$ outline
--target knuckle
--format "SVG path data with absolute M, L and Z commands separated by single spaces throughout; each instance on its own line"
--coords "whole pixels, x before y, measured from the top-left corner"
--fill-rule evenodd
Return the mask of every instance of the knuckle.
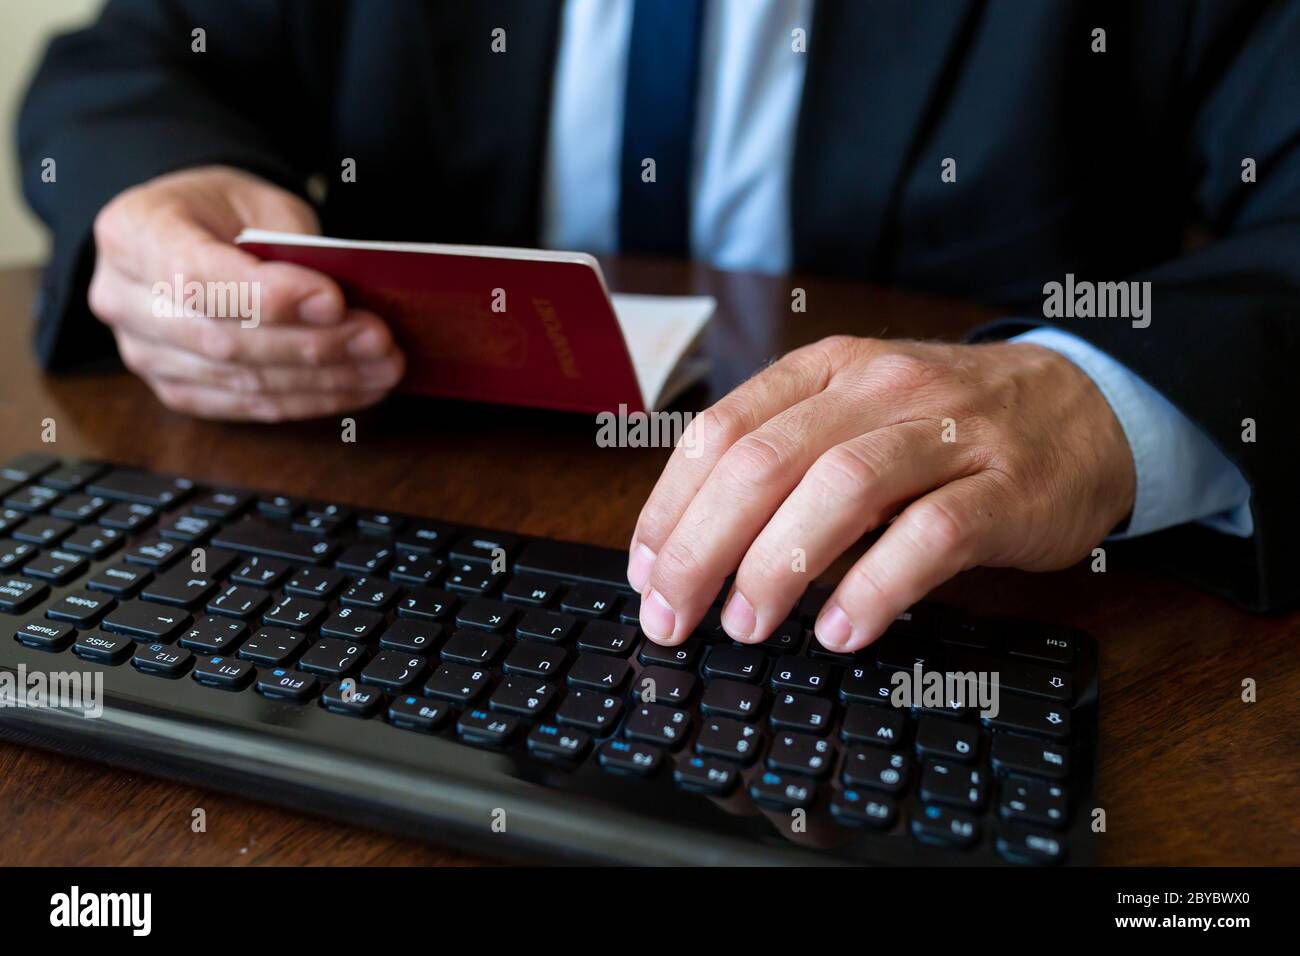
M 92 313 L 102 320 L 108 322 L 115 315 L 117 298 L 112 289 L 112 282 L 101 267 L 97 267 L 92 276 L 87 295 L 87 303 Z
M 950 369 L 944 364 L 900 351 L 883 352 L 872 359 L 866 369 L 870 380 L 875 387 L 886 392 L 898 393 L 913 392 L 940 382 L 949 377 Z
M 733 485 L 748 486 L 765 485 L 775 480 L 785 469 L 789 456 L 772 440 L 756 431 L 743 436 L 726 451 L 718 465 L 723 476 Z
M 197 350 L 201 355 L 215 362 L 227 363 L 232 362 L 238 357 L 239 352 L 238 345 L 230 329 L 220 321 L 203 318 L 196 318 L 192 320 L 198 323 Z
M 670 517 L 662 508 L 655 504 L 647 504 L 638 520 L 635 533 L 638 540 L 652 549 L 657 551 L 669 537 L 673 529 L 674 525 Z
M 695 417 L 690 424 L 692 444 L 711 456 L 718 456 L 729 447 L 745 433 L 742 414 L 730 404 L 725 402 L 713 405 Z
M 867 504 L 871 490 L 879 479 L 880 470 L 850 444 L 841 444 L 833 447 L 823 454 L 810 469 L 810 479 L 826 499 L 845 502 L 855 507 L 861 507 Z
M 922 501 L 912 507 L 908 525 L 919 546 L 927 551 L 962 554 L 967 549 L 970 538 L 969 522 L 947 505 L 934 501 Z

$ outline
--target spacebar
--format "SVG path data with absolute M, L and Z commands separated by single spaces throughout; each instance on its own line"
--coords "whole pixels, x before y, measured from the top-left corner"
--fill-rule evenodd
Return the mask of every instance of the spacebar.
M 214 546 L 237 551 L 274 557 L 290 561 L 316 564 L 322 562 L 332 554 L 336 547 L 334 543 L 325 539 L 300 534 L 254 519 L 246 519 L 219 530 L 212 540 Z
M 569 542 L 546 540 L 531 540 L 526 543 L 515 563 L 515 571 L 557 576 L 626 589 L 630 588 L 627 578 L 627 553 L 619 550 Z

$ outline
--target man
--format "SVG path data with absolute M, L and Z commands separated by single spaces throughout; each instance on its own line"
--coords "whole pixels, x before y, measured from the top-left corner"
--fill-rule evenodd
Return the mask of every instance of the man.
M 643 510 L 630 546 L 629 580 L 642 594 L 642 628 L 661 643 L 685 640 L 730 572 L 737 571 L 722 623 L 736 640 L 762 642 L 788 614 L 805 583 L 866 532 L 890 523 L 822 609 L 815 632 L 826 647 L 851 652 L 875 639 L 896 615 L 955 572 L 979 564 L 1051 569 L 1074 563 L 1110 533 L 1156 536 L 1207 584 L 1253 608 L 1281 607 L 1300 592 L 1296 456 L 1290 455 L 1286 379 L 1300 350 L 1300 67 L 1300 4 L 1262 1 L 1025 4 L 1014 0 L 505 0 L 479 3 L 112 0 L 96 26 L 54 42 L 26 101 L 19 133 L 28 198 L 56 232 L 36 344 L 49 367 L 66 367 L 112 350 L 171 407 L 208 417 L 278 419 L 330 414 L 376 402 L 401 378 L 402 359 L 380 317 L 349 308 L 334 282 L 300 267 L 258 263 L 229 244 L 243 226 L 357 237 L 571 247 L 701 257 L 724 267 L 780 271 L 795 267 L 926 287 L 1003 304 L 1014 318 L 982 335 L 1015 340 L 963 346 L 838 337 L 790 354 L 722 400 L 698 420 L 700 457 L 674 456 Z M 221 318 L 154 319 L 148 306 L 151 284 L 173 276 L 262 282 L 264 327 L 253 337 Z M 1104 297 L 1110 311 L 1074 299 L 1075 279 Z M 1212 241 L 1183 255 L 1189 219 Z M 42 159 L 57 159 L 58 183 L 41 182 Z M 793 550 L 806 554 L 806 573 L 791 572 Z M 307 202 L 311 177 L 329 189 Z

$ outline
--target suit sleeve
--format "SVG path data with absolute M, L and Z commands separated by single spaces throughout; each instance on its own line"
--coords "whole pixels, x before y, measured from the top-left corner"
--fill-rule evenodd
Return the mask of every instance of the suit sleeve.
M 22 184 L 28 202 L 52 231 L 52 251 L 37 301 L 36 350 L 42 364 L 54 370 L 96 362 L 115 355 L 110 335 L 89 313 L 85 296 L 94 261 L 92 227 L 97 211 L 123 190 L 165 173 L 199 165 L 224 164 L 244 168 L 301 194 L 307 171 L 302 161 L 307 133 L 294 122 L 307 111 L 294 70 L 284 7 L 278 0 L 109 0 L 95 24 L 54 39 L 28 90 L 19 118 L 18 137 Z
M 1239 542 L 1189 524 L 1125 546 L 1253 610 L 1275 611 L 1300 601 L 1300 430 L 1296 428 L 1297 367 L 1300 363 L 1300 104 L 1300 3 L 1274 3 L 1246 22 L 1231 21 L 1243 7 L 1206 4 L 1190 30 L 1184 87 L 1200 93 L 1192 118 L 1185 164 L 1191 203 L 1214 237 L 1197 251 L 1125 279 L 1151 282 L 1151 322 L 1143 329 L 1117 318 L 1052 318 L 1051 323 L 1098 346 L 1155 388 L 1202 429 L 1250 483 L 1254 534 Z M 977 337 L 1006 336 L 1036 325 L 1032 321 L 1006 320 L 979 331 Z M 1255 182 L 1243 172 L 1246 159 L 1254 160 Z M 1240 37 L 1225 51 L 1223 37 Z

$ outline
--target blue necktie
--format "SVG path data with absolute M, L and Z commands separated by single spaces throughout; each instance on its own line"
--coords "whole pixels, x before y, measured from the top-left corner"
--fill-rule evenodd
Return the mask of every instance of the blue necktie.
M 635 0 L 628 65 L 620 175 L 619 247 L 622 252 L 685 257 L 689 251 L 689 197 L 691 142 L 694 124 L 703 0 Z M 647 182 L 646 159 L 654 160 L 654 181 Z

